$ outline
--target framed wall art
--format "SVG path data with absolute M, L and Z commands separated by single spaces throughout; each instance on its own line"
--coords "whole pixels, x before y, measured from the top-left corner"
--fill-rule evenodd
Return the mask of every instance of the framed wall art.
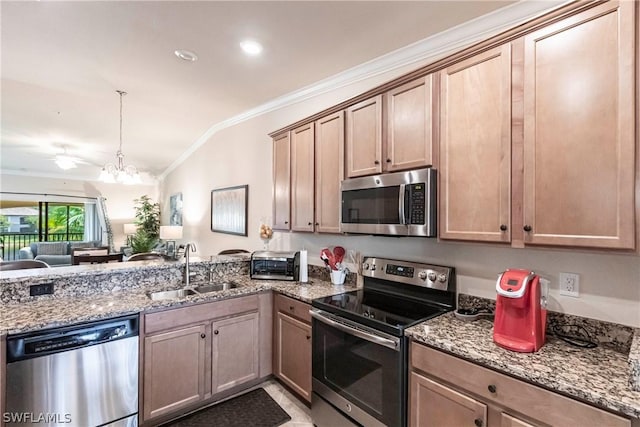
M 243 185 L 225 188 L 211 190 L 211 232 L 217 232 L 238 235 L 247 236 L 248 210 L 247 212 L 248 200 L 248 185 Z
M 170 208 L 170 225 L 174 225 L 181 226 L 183 225 L 182 220 L 182 206 L 183 204 L 182 193 L 178 193 L 171 196 L 170 197 L 169 210 Z

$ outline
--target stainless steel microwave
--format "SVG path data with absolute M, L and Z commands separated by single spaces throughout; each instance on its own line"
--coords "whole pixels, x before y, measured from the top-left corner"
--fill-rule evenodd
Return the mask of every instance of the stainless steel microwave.
M 437 171 L 431 168 L 348 179 L 341 182 L 341 216 L 340 231 L 348 233 L 376 234 L 385 235 L 435 237 L 437 232 L 436 227 L 436 181 Z

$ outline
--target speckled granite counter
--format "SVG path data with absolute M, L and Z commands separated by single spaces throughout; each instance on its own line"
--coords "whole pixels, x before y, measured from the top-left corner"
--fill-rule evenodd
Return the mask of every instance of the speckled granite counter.
M 197 276 L 192 283 L 205 282 L 210 271 L 217 278 L 236 282 L 238 287 L 230 290 L 213 292 L 176 299 L 153 301 L 147 296 L 147 292 L 181 288 L 180 263 L 141 262 L 134 265 L 114 264 L 100 268 L 96 266 L 84 266 L 70 270 L 66 268 L 30 270 L 25 274 L 1 274 L 0 285 L 5 287 L 0 295 L 0 333 L 12 334 L 147 311 L 215 301 L 273 290 L 308 303 L 315 298 L 342 293 L 354 288 L 348 285 L 336 286 L 329 282 L 311 277 L 309 284 L 266 280 L 251 280 L 248 275 L 248 262 L 229 257 L 218 257 L 212 261 L 196 261 L 190 265 Z M 55 294 L 37 297 L 29 296 L 29 285 L 48 281 L 55 283 Z
M 492 339 L 493 323 L 487 320 L 467 322 L 456 319 L 452 312 L 407 329 L 406 333 L 415 341 L 452 354 L 492 369 L 532 383 L 635 418 L 640 418 L 640 393 L 631 389 L 629 382 L 629 373 L 628 354 L 615 351 L 601 346 L 594 349 L 583 349 L 571 346 L 552 336 L 547 338 L 546 344 L 536 353 L 518 353 L 503 349 L 494 344 Z

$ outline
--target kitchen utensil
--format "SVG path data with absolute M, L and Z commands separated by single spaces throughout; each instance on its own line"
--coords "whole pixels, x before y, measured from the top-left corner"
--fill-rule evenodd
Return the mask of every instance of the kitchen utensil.
M 335 261 L 336 264 L 341 263 L 342 263 L 343 260 L 346 252 L 344 248 L 340 246 L 335 246 L 337 247 L 334 247 L 333 253 Z
M 329 266 L 332 270 L 337 270 L 337 269 L 333 253 L 327 248 L 323 248 L 321 252 L 321 259 L 325 260 L 326 264 L 327 262 Z

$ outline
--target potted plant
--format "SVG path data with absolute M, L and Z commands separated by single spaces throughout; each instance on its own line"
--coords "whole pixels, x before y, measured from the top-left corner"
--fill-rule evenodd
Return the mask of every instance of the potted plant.
M 147 195 L 144 195 L 133 201 L 137 204 L 134 206 L 137 229 L 136 233 L 132 236 L 131 241 L 132 253 L 149 252 L 155 248 L 158 242 L 159 237 L 160 217 L 160 208 L 159 203 L 153 203 Z

